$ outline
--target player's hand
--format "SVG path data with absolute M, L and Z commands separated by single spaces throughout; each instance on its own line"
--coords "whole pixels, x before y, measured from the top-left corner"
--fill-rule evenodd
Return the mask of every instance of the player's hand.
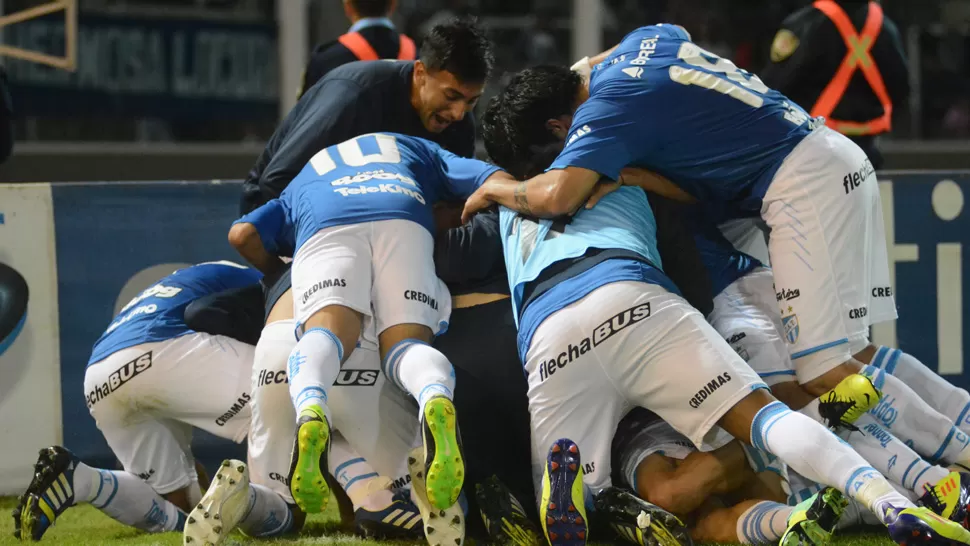
M 474 215 L 492 206 L 494 203 L 486 197 L 486 189 L 484 183 L 466 200 L 461 217 L 462 224 L 467 224 Z
M 645 191 L 653 193 L 679 202 L 692 204 L 696 202 L 696 198 L 691 195 L 662 175 L 640 168 L 628 168 L 622 169 L 620 178 L 623 185 L 634 186 L 640 187 Z
M 587 201 L 584 208 L 589 209 L 593 208 L 602 198 L 616 190 L 623 185 L 620 181 L 612 182 L 614 181 L 599 181 L 595 187 L 593 192 Z

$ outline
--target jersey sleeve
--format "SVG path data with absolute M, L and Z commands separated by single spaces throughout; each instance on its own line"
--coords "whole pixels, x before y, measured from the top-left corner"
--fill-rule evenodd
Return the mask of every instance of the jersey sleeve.
M 438 173 L 443 183 L 443 198 L 448 199 L 466 199 L 490 176 L 501 169 L 496 166 L 480 160 L 461 157 L 441 148 L 437 148 L 433 151 L 437 156 L 436 163 Z
M 632 161 L 631 147 L 647 145 L 642 138 L 647 135 L 638 126 L 644 113 L 631 111 L 632 100 L 625 100 L 615 92 L 613 97 L 601 97 L 593 96 L 583 103 L 575 113 L 565 147 L 548 170 L 564 169 L 568 167 L 578 167 L 594 171 L 612 180 L 618 180 L 620 171 Z
M 313 87 L 301 100 L 307 103 L 297 105 L 303 112 L 293 112 L 289 115 L 299 114 L 297 121 L 283 138 L 280 146 L 263 171 L 259 181 L 261 193 L 274 197 L 279 196 L 289 183 L 303 168 L 308 161 L 320 150 L 340 143 L 362 134 L 376 132 L 376 120 L 380 120 L 380 105 L 367 99 L 367 94 L 357 83 L 342 79 L 331 79 Z
M 295 245 L 295 234 L 293 226 L 290 222 L 288 212 L 285 203 L 279 199 L 274 199 L 247 214 L 232 224 L 249 223 L 255 227 L 265 249 L 270 253 L 277 256 L 292 256 Z

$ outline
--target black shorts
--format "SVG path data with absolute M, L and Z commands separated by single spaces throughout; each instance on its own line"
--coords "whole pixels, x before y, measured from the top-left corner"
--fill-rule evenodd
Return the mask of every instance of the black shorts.
M 290 289 L 292 285 L 291 272 L 291 262 L 273 279 L 264 278 L 263 282 L 264 286 L 264 322 L 269 315 L 272 309 L 285 292 Z

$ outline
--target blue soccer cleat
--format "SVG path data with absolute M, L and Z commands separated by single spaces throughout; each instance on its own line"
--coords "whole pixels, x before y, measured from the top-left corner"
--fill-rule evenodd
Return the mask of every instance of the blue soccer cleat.
M 886 519 L 891 520 L 887 524 L 891 538 L 898 544 L 905 546 L 927 545 L 938 546 L 970 545 L 970 533 L 960 525 L 952 521 L 944 519 L 925 507 L 912 507 L 903 509 L 891 508 L 886 512 Z
M 418 540 L 424 539 L 424 531 L 420 510 L 410 499 L 408 491 L 399 491 L 394 494 L 392 502 L 382 510 L 372 511 L 362 508 L 357 509 L 354 516 L 356 530 L 358 534 L 366 538 L 381 539 Z
M 580 463 L 580 453 L 576 443 L 568 439 L 559 439 L 552 445 L 548 454 L 542 481 L 542 494 L 540 506 L 540 518 L 543 530 L 549 544 L 553 546 L 585 546 L 587 537 L 587 524 L 584 500 L 583 479 L 583 470 Z

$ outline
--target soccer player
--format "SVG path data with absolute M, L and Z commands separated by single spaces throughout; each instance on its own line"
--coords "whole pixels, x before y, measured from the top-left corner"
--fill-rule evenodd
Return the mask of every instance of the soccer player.
M 877 514 L 897 541 L 932 540 L 941 535 L 955 542 L 968 543 L 970 532 L 914 505 L 848 446 L 821 425 L 775 401 L 756 374 L 680 296 L 659 268 L 652 215 L 643 191 L 623 186 L 602 198 L 593 208 L 580 209 L 597 187 L 600 175 L 571 180 L 566 176 L 541 175 L 524 183 L 492 177 L 466 203 L 467 214 L 497 203 L 501 205 L 502 231 L 510 286 L 519 326 L 520 353 L 528 375 L 533 431 L 534 476 L 542 483 L 541 520 L 552 544 L 572 544 L 578 534 L 586 535 L 585 517 L 573 517 L 584 509 L 583 482 L 593 495 L 610 485 L 609 441 L 622 416 L 634 405 L 651 409 L 697 445 L 703 445 L 717 425 L 736 438 L 779 457 L 793 469 L 821 483 L 833 484 Z M 521 127 L 514 118 L 516 104 L 506 102 L 502 107 L 509 110 L 505 130 L 484 134 L 491 157 L 504 164 L 492 151 L 501 143 L 529 141 L 518 129 L 541 135 L 546 127 Z M 527 175 L 541 172 L 552 160 L 535 157 L 533 148 L 521 156 Z M 571 150 L 554 139 L 543 151 L 566 154 Z M 585 466 L 579 461 L 579 445 L 586 453 Z M 571 144 L 589 135 L 584 128 Z M 613 151 L 597 151 L 597 156 L 610 155 Z
M 41 450 L 32 481 L 22 497 L 19 513 L 15 513 L 15 532 L 38 541 L 61 514 L 76 503 L 87 502 L 122 523 L 153 532 L 180 530 L 186 521 L 186 513 L 202 496 L 194 461 L 189 447 L 193 426 L 238 443 L 245 439 L 249 425 L 250 376 L 254 347 L 231 338 L 192 331 L 182 318 L 187 305 L 201 297 L 229 289 L 256 285 L 262 276 L 257 271 L 226 261 L 200 264 L 177 271 L 140 293 L 126 305 L 95 344 L 85 374 L 84 388 L 89 409 L 124 471 L 91 468 L 60 445 Z M 189 376 L 196 380 L 188 386 L 182 379 Z
M 274 242 L 287 232 L 296 242 L 293 266 L 294 314 L 300 339 L 287 364 L 291 398 L 298 413 L 297 460 L 291 478 L 291 490 L 298 505 L 306 512 L 322 512 L 329 495 L 320 467 L 327 461 L 331 419 L 327 396 L 344 360 L 351 357 L 359 340 L 362 347 L 379 347 L 384 375 L 418 401 L 424 441 L 426 494 L 435 510 L 447 510 L 456 503 L 464 478 L 453 403 L 454 373 L 446 358 L 428 345 L 435 335 L 446 329 L 450 313 L 450 295 L 434 272 L 431 205 L 438 200 L 467 198 L 484 180 L 506 175 L 491 165 L 453 155 L 429 141 L 392 133 L 380 133 L 358 137 L 318 152 L 281 195 L 238 222 L 229 235 L 248 262 L 270 275 L 284 269 Z M 258 227 L 275 225 L 277 229 L 260 232 Z
M 862 370 L 862 364 L 877 350 L 868 343 L 868 325 L 897 316 L 891 295 L 887 297 L 888 273 L 880 205 L 874 173 L 859 148 L 766 86 L 750 74 L 696 46 L 683 29 L 668 24 L 641 28 L 627 36 L 586 81 L 567 70 L 550 67 L 525 71 L 505 93 L 515 97 L 519 155 L 526 153 L 529 146 L 566 138 L 566 147 L 551 169 L 526 185 L 541 193 L 559 177 L 564 188 L 593 183 L 602 175 L 615 180 L 620 168 L 630 165 L 653 169 L 700 202 L 731 203 L 737 214 L 760 215 L 771 229 L 769 250 L 777 291 L 787 295 L 779 302 L 786 338 L 799 381 L 812 395 L 822 395 L 848 376 Z M 900 381 L 887 376 L 883 414 L 894 418 L 882 420 L 898 436 L 913 441 L 916 450 L 930 458 L 959 463 L 970 458 L 970 438 Z M 569 201 L 572 189 L 557 196 L 556 208 Z M 655 123 L 678 130 L 652 130 Z

